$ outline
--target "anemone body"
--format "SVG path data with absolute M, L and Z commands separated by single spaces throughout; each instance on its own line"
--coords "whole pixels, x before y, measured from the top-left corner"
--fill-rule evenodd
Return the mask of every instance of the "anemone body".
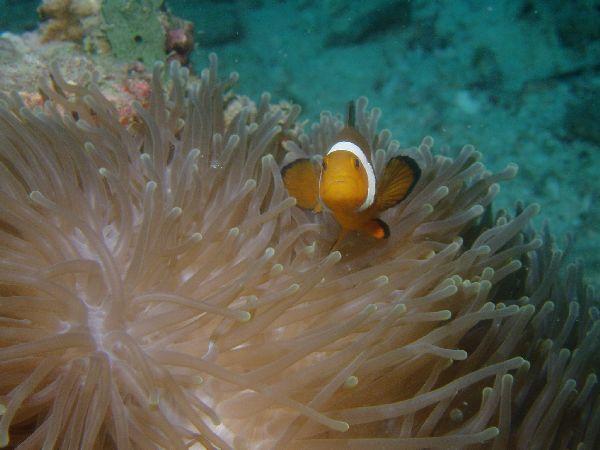
M 172 64 L 168 83 L 163 84 L 160 66 L 156 68 L 149 108 L 134 105 L 138 117 L 128 129 L 121 126 L 114 108 L 95 87 L 67 83 L 54 68 L 53 84 L 40 87 L 48 100 L 43 109 L 27 110 L 15 94 L 0 98 L 0 414 L 0 445 L 21 448 L 253 448 L 461 448 L 475 445 L 490 448 L 594 448 L 598 440 L 600 409 L 596 374 L 600 326 L 597 297 L 583 282 L 579 265 L 560 273 L 561 253 L 555 250 L 549 234 L 537 237 L 527 224 L 539 207 L 520 208 L 514 218 L 503 212 L 493 215 L 490 207 L 499 183 L 516 175 L 514 165 L 495 175 L 486 171 L 473 147 L 465 146 L 455 159 L 433 154 L 429 137 L 417 148 L 401 150 L 387 130 L 376 132 L 379 110 L 368 110 L 364 98 L 357 101 L 357 125 L 376 150 L 373 163 L 377 174 L 396 153 L 409 153 L 420 165 L 423 176 L 407 200 L 384 215 L 392 236 L 383 243 L 353 235 L 338 252 L 328 253 L 337 234 L 335 221 L 298 210 L 282 185 L 280 167 L 294 158 L 324 155 L 343 123 L 327 112 L 308 132 L 295 123 L 300 109 L 276 107 L 264 95 L 257 108 L 242 97 L 226 105 L 213 56 L 199 82 L 188 82 L 188 72 Z

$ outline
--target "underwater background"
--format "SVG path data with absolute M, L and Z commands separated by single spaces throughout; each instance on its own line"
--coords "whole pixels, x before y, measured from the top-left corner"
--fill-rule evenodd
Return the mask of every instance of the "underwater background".
M 217 52 L 223 74 L 234 70 L 241 75 L 235 91 L 258 99 L 262 92 L 269 91 L 275 100 L 287 100 L 302 106 L 304 120 L 316 121 L 322 109 L 342 114 L 346 101 L 363 95 L 382 110 L 381 125 L 390 129 L 403 148 L 416 145 L 428 134 L 451 155 L 467 144 L 473 144 L 483 155 L 483 162 L 490 170 L 499 171 L 512 161 L 519 165 L 519 176 L 502 186 L 503 192 L 496 198 L 496 208 L 513 208 L 517 201 L 541 203 L 542 212 L 534 224 L 538 227 L 547 219 L 562 248 L 567 232 L 575 238 L 571 257 L 584 258 L 587 278 L 596 283 L 600 269 L 600 218 L 598 179 L 600 168 L 600 3 L 596 1 L 520 0 L 474 1 L 340 0 L 167 1 L 147 0 L 127 3 L 146 3 L 193 23 L 193 47 L 186 57 L 192 70 L 204 68 L 209 52 Z M 21 0 L 0 0 L 0 32 L 22 33 L 36 29 L 40 20 L 39 1 Z M 135 40 L 145 53 L 141 60 L 152 59 L 151 38 Z M 50 5 L 70 2 L 46 1 L 46 10 L 41 13 L 42 22 L 57 15 Z M 141 27 L 151 35 L 151 20 L 127 23 L 130 28 Z M 131 56 L 130 50 L 123 51 L 121 58 Z M 0 50 L 0 62 L 8 56 Z M 104 5 L 123 3 L 106 0 Z
M 336 1 L 0 0 L 0 448 L 337 449 L 387 448 L 600 449 L 600 264 L 598 219 L 600 20 L 599 1 Z M 364 152 L 330 154 L 338 140 L 374 147 L 373 172 L 356 176 Z M 341 132 L 347 100 L 358 99 L 347 113 L 356 130 Z M 313 214 L 322 206 L 335 205 L 331 214 Z M 356 215 L 358 200 L 374 205 Z M 343 237 L 346 228 L 363 232 Z

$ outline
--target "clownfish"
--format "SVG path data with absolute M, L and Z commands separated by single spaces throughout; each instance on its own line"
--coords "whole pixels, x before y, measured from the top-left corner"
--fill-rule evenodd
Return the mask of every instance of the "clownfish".
M 388 161 L 382 174 L 377 181 L 371 161 L 371 147 L 364 137 L 355 127 L 355 109 L 354 102 L 349 102 L 347 124 L 337 136 L 334 144 L 329 148 L 320 165 L 314 159 L 304 158 L 295 160 L 282 168 L 281 172 L 284 184 L 291 196 L 296 198 L 298 207 L 320 213 L 326 207 L 333 215 L 342 229 L 334 246 L 335 248 L 350 231 L 357 231 L 378 239 L 388 238 L 390 234 L 389 226 L 378 217 L 380 213 L 404 200 L 410 193 L 421 176 L 420 168 L 414 159 L 404 155 L 395 156 Z

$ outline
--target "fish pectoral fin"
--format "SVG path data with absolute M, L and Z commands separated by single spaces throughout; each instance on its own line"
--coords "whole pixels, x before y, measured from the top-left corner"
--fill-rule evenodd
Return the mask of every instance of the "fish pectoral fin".
M 320 173 L 320 167 L 310 159 L 306 158 L 302 158 L 292 162 L 282 168 L 281 173 L 284 184 L 290 196 L 295 197 L 300 208 L 312 210 L 315 212 L 321 212 L 321 207 L 318 196 L 318 189 Z
M 390 230 L 388 224 L 382 220 L 378 218 L 371 220 L 365 224 L 364 231 L 371 236 L 377 239 L 387 239 L 390 235 Z
M 381 177 L 377 187 L 377 196 L 375 200 L 375 205 L 380 212 L 394 206 L 406 198 L 410 193 L 416 184 L 421 174 L 420 168 L 414 159 L 404 155 L 400 155 L 390 159 L 387 164 Z

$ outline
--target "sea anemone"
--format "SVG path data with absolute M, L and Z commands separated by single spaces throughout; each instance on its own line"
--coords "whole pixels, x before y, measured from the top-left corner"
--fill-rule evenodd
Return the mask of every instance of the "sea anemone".
M 476 444 L 492 448 L 597 448 L 600 406 L 596 373 L 600 327 L 599 299 L 583 281 L 581 263 L 561 269 L 562 256 L 547 231 L 538 237 L 528 224 L 539 206 L 517 206 L 516 216 L 491 210 L 499 183 L 516 175 L 515 165 L 495 175 L 487 171 L 473 148 L 466 145 L 455 158 L 432 154 L 432 138 L 425 138 L 418 148 L 402 150 L 387 130 L 376 132 L 379 109 L 368 109 L 365 98 L 357 101 L 357 126 L 375 147 L 374 166 L 378 172 L 394 154 L 409 153 L 421 166 L 422 177 L 408 199 L 382 216 L 391 227 L 391 238 L 381 242 L 354 235 L 335 252 L 328 252 L 337 234 L 335 221 L 298 210 L 283 186 L 279 167 L 298 156 L 320 157 L 343 125 L 338 117 L 327 113 L 307 132 L 296 121 L 300 108 L 271 105 L 267 94 L 256 107 L 245 97 L 222 97 L 228 82 L 219 81 L 215 55 L 197 83 L 189 81 L 188 71 L 173 63 L 166 84 L 160 64 L 155 67 L 149 108 L 134 104 L 136 119 L 125 129 L 113 105 L 104 98 L 93 82 L 75 84 L 65 81 L 55 66 L 51 81 L 39 87 L 46 101 L 42 109 L 28 110 L 17 95 L 0 96 L 0 445 L 22 448 L 187 448 L 193 445 L 209 448 L 459 448 Z

